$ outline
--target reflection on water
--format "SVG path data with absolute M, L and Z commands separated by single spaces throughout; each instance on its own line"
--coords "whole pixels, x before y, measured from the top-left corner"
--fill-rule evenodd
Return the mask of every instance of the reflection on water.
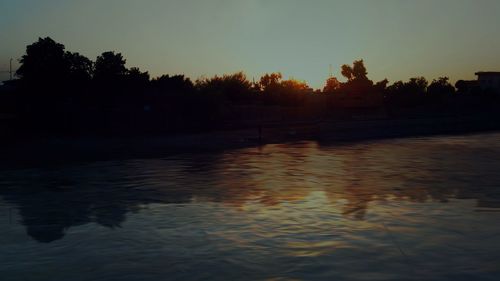
M 0 215 L 6 219 L 0 220 L 0 271 L 10 280 L 148 280 L 266 279 L 327 280 L 341 279 L 354 280 L 498 280 L 500 253 L 500 172 L 500 133 L 459 137 L 441 137 L 393 140 L 345 145 L 333 145 L 311 142 L 272 145 L 210 154 L 178 155 L 163 159 L 118 161 L 0 172 Z

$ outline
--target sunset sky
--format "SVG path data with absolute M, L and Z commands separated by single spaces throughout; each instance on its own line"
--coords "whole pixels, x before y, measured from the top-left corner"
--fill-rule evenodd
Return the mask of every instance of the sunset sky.
M 153 75 L 182 73 L 193 78 L 240 71 L 246 72 L 249 78 L 258 78 L 265 72 L 281 71 L 285 76 L 307 81 L 314 88 L 322 87 L 329 72 L 329 64 L 333 65 L 335 76 L 340 76 L 340 65 L 364 58 L 371 80 L 388 78 L 391 82 L 419 75 L 432 79 L 446 75 L 454 81 L 458 79 L 473 79 L 476 70 L 500 70 L 500 0 L 375 0 L 355 1 L 316 0 L 146 0 L 0 0 L 0 71 L 8 70 L 10 58 L 19 59 L 23 54 L 26 46 L 41 37 L 49 36 L 66 46 L 67 50 L 79 52 L 92 59 L 104 51 L 115 50 L 127 57 L 127 66 L 137 66 Z M 1 72 L 0 80 L 8 79 L 8 73 Z

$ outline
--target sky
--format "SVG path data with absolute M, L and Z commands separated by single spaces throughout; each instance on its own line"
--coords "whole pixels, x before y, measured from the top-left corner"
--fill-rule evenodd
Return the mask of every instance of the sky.
M 26 46 L 34 42 L 40 37 L 49 37 L 65 45 L 67 50 L 80 53 L 94 60 L 102 52 L 112 50 L 122 53 L 127 60 L 127 67 L 138 67 L 155 77 L 164 74 L 185 74 L 193 79 L 244 70 L 250 80 L 257 79 L 265 72 L 282 72 L 285 77 L 307 81 L 313 88 L 321 88 L 329 74 L 331 64 L 334 76 L 340 77 L 340 66 L 363 58 L 370 78 L 375 81 L 386 78 L 391 82 L 424 75 L 429 80 L 446 75 L 453 81 L 460 79 L 475 79 L 475 71 L 500 71 L 500 1 L 496 0 L 285 0 L 48 0 L 0 0 L 0 80 L 8 79 L 9 59 L 14 57 L 14 68 L 18 67 L 18 59 L 24 54 Z

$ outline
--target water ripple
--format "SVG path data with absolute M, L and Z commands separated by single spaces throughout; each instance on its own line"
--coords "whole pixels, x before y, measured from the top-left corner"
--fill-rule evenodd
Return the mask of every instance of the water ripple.
M 4 171 L 0 172 L 0 243 L 0 270 L 3 280 L 334 280 L 498 280 L 500 254 L 500 174 L 497 169 L 500 164 L 500 134 L 402 139 L 341 145 L 306 142 L 272 145 L 207 154 L 182 154 L 159 159 L 100 162 Z

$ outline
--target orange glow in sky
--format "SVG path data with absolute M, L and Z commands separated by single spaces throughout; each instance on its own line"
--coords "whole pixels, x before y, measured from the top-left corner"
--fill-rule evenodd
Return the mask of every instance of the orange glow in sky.
M 250 79 L 268 72 L 281 71 L 285 78 L 292 77 L 307 81 L 312 87 L 321 88 L 328 76 L 330 64 L 334 66 L 334 75 L 340 78 L 339 65 L 363 58 L 366 63 L 370 78 L 376 81 L 387 78 L 392 82 L 416 76 L 426 76 L 429 80 L 446 75 L 452 80 L 473 78 L 477 70 L 500 70 L 500 39 L 497 28 L 500 24 L 500 1 L 492 0 L 433 0 L 403 1 L 399 0 L 353 1 L 318 0 L 310 1 L 288 0 L 151 0 L 147 1 L 117 0 L 104 1 L 92 0 L 61 1 L 55 0 L 24 0 L 14 1 L 0 0 L 0 70 L 8 69 L 9 58 L 21 58 L 27 45 L 42 37 L 49 36 L 65 45 L 68 50 L 79 52 L 92 59 L 104 51 L 113 50 L 121 52 L 127 58 L 129 67 L 137 66 L 153 75 L 182 73 L 193 78 L 240 71 L 244 71 Z M 0 80 L 8 79 L 8 73 L 1 72 Z

